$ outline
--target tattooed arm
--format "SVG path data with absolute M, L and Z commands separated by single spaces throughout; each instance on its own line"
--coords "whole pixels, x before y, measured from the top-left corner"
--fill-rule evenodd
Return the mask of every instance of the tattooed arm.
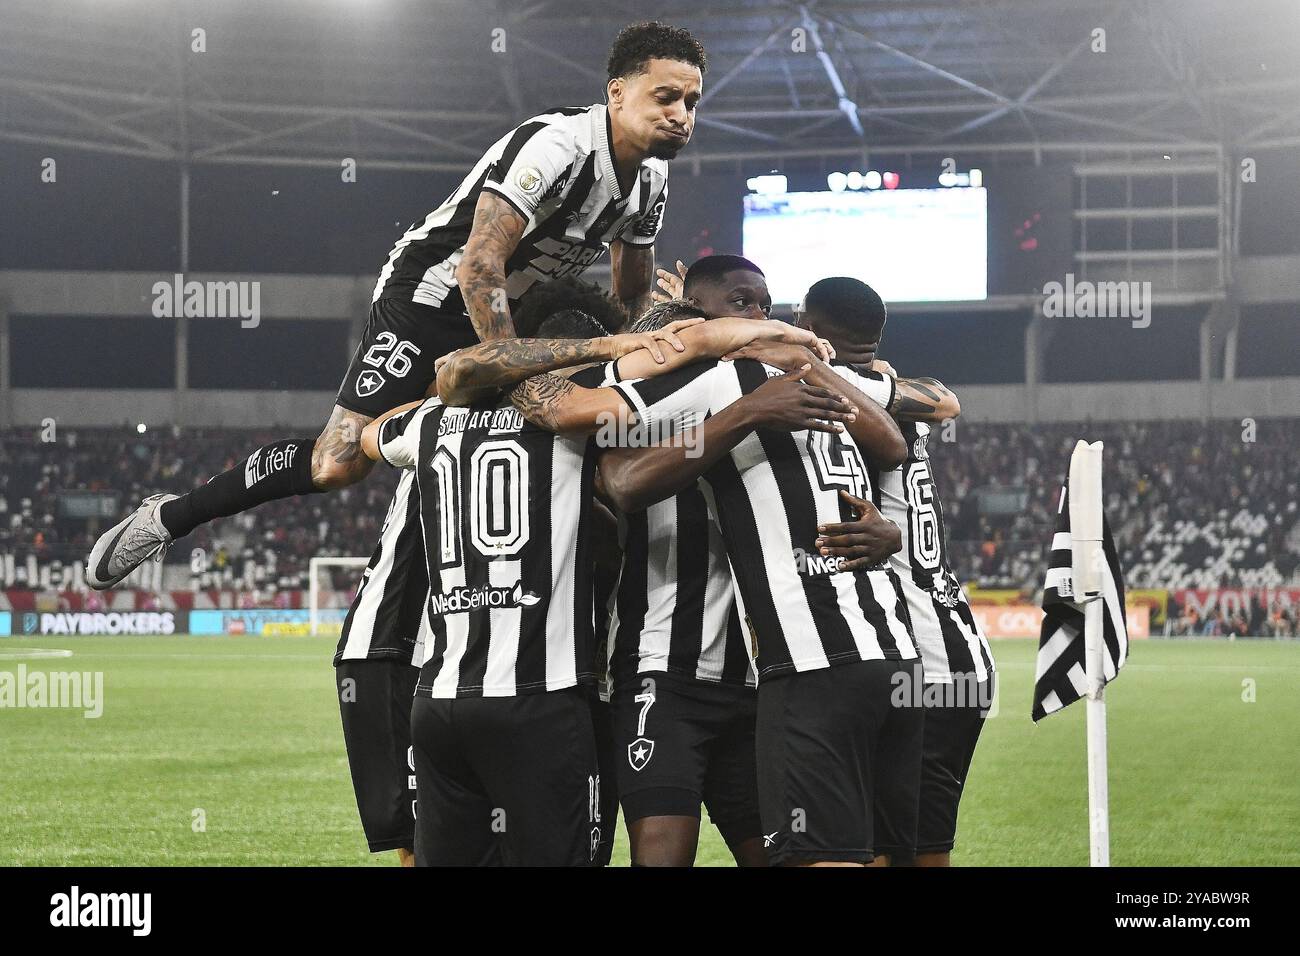
M 450 357 L 438 373 L 436 384 L 439 397 L 449 406 L 465 406 L 488 398 L 528 377 L 575 365 L 610 360 L 610 339 L 509 339 L 487 342 L 461 350 Z
M 452 353 L 438 370 L 436 384 L 439 397 L 448 405 L 463 406 L 489 398 L 531 376 L 560 369 L 594 362 L 615 360 L 630 353 L 645 350 L 648 362 L 670 369 L 682 364 L 674 355 L 686 360 L 699 357 L 699 349 L 692 349 L 678 336 L 678 332 L 701 323 L 703 319 L 688 319 L 670 323 L 661 329 L 646 333 L 631 333 L 588 339 L 509 339 L 483 343 Z M 669 344 L 674 351 L 665 352 L 660 342 Z
M 584 388 L 553 372 L 546 372 L 528 378 L 513 388 L 509 396 L 512 403 L 528 421 L 546 430 L 558 433 L 571 432 L 594 433 L 605 416 L 627 414 L 627 404 L 617 390 L 610 388 Z
M 899 420 L 912 421 L 937 422 L 957 418 L 960 414 L 960 404 L 956 395 L 939 381 L 931 377 L 905 378 L 895 378 L 895 396 L 888 409 L 889 413 Z
M 815 349 L 822 347 L 813 333 L 782 322 L 725 317 L 706 322 L 700 319 L 679 320 L 653 332 L 629 333 L 588 340 L 546 339 L 514 339 L 484 343 L 454 352 L 437 372 L 438 395 L 449 405 L 465 405 L 491 397 L 532 375 L 590 362 L 619 360 L 619 376 L 624 379 L 653 377 L 705 358 L 718 358 L 759 338 L 801 343 Z M 672 350 L 660 349 L 660 341 L 670 343 Z
M 655 274 L 654 261 L 654 246 L 631 245 L 616 239 L 610 245 L 612 286 L 614 294 L 621 302 L 633 320 L 639 319 L 652 304 L 653 283 Z
M 476 334 L 485 342 L 515 336 L 515 331 L 506 295 L 506 263 L 518 244 L 528 222 L 508 201 L 495 193 L 484 190 L 477 201 L 472 225 L 462 258 L 455 271 L 455 276 Z

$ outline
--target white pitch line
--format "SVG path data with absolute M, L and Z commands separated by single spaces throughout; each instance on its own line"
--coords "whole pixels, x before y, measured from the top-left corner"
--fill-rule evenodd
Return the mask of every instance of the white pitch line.
M 9 648 L 0 653 L 0 660 L 18 660 L 64 658 L 73 657 L 73 651 L 65 649 L 19 648 Z

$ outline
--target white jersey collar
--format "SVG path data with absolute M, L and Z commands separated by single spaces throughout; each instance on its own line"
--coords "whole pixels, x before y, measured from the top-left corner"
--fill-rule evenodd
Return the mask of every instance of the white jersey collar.
M 610 122 L 607 105 L 603 104 L 594 104 L 590 113 L 592 134 L 598 156 L 598 164 L 600 175 L 608 181 L 609 189 L 616 203 L 621 203 L 624 198 L 619 186 L 610 139 Z

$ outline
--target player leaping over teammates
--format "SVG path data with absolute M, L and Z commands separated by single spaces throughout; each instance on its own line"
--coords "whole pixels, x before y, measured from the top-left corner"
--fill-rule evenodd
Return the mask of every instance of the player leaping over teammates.
M 475 342 L 514 336 L 510 309 L 534 282 L 581 273 L 610 248 L 613 290 L 635 316 L 648 306 L 654 268 L 653 245 L 663 219 L 669 163 L 690 140 L 707 60 L 702 45 L 686 31 L 650 21 L 625 28 L 615 40 L 607 63 L 606 103 L 559 109 L 532 117 L 496 141 L 446 201 L 408 229 L 391 252 L 376 285 L 367 326 L 342 383 L 330 418 L 318 438 L 288 438 L 259 448 L 230 470 L 183 495 L 156 494 L 98 539 L 87 561 L 87 583 L 98 590 L 115 586 L 141 563 L 208 521 L 246 511 L 270 500 L 334 490 L 362 480 L 373 465 L 360 448 L 361 429 L 377 415 L 428 393 L 437 357 Z

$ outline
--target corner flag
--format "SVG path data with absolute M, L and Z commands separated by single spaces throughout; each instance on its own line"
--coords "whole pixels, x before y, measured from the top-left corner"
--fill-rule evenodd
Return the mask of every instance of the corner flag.
M 1118 673 L 1128 656 L 1123 577 L 1110 531 L 1102 510 L 1102 442 L 1090 445 L 1079 440 L 1072 455 L 1069 476 L 1062 489 L 1044 589 L 1044 617 L 1037 660 L 1032 717 L 1035 722 L 1086 695 L 1090 854 L 1091 866 L 1109 866 L 1109 828 L 1106 723 L 1104 688 Z
M 1062 487 L 1057 522 L 1044 584 L 1043 607 L 1045 614 L 1042 624 L 1036 670 L 1032 717 L 1035 722 L 1088 694 L 1088 670 L 1085 660 L 1085 602 L 1097 600 L 1102 610 L 1100 687 L 1114 678 L 1128 657 L 1128 641 L 1125 617 L 1125 588 L 1116 550 L 1097 495 L 1094 517 L 1099 519 L 1102 562 L 1094 559 L 1099 579 L 1090 589 L 1076 576 L 1074 568 L 1087 561 L 1088 538 L 1080 539 L 1083 528 L 1072 538 L 1071 516 L 1081 502 L 1069 502 L 1070 485 L 1068 480 Z

